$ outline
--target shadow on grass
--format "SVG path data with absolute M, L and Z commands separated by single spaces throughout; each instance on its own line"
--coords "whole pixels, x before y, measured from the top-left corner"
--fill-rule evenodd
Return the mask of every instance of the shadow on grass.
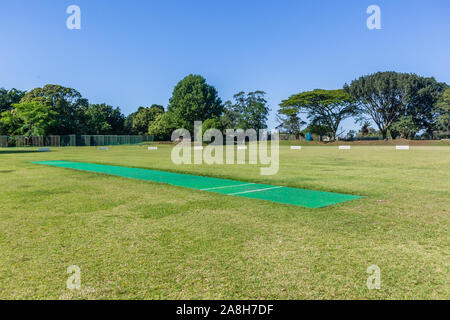
M 0 150 L 0 155 L 5 154 L 15 154 L 32 153 L 40 153 L 44 152 L 44 151 L 32 150 Z M 51 151 L 45 151 L 46 152 L 53 152 Z

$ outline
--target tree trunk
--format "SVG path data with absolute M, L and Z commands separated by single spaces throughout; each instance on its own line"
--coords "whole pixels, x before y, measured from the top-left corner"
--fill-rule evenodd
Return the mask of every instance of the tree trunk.
M 392 138 L 394 140 L 398 137 L 398 133 L 392 130 L 389 131 Z
M 337 130 L 336 130 L 332 132 L 332 137 L 331 137 L 333 141 L 336 141 L 337 136 L 336 138 Z

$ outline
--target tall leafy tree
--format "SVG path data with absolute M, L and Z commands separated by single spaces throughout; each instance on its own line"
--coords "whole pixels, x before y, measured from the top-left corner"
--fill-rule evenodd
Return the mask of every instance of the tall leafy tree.
M 171 115 L 170 118 L 174 120 L 179 125 L 190 131 L 193 131 L 194 121 L 202 121 L 213 118 L 218 118 L 221 116 L 223 109 L 223 105 L 221 100 L 218 96 L 217 90 L 212 86 L 206 83 L 206 79 L 199 75 L 193 75 L 191 74 L 180 81 L 175 87 L 169 102 L 168 111 Z
M 299 115 L 298 108 L 296 107 L 287 107 L 285 108 L 280 108 L 278 112 L 277 118 L 279 122 L 278 128 L 283 130 L 287 133 L 297 136 L 300 134 L 302 126 L 303 126 L 307 123 L 301 119 Z
M 0 88 L 0 113 L 11 109 L 13 104 L 19 103 L 23 96 L 24 96 L 25 92 L 15 89 L 7 90 L 3 88 Z
M 414 126 L 409 126 L 411 129 L 415 126 L 418 130 L 423 129 L 429 134 L 431 135 L 434 129 L 435 119 L 436 121 L 433 111 L 440 97 L 447 86 L 445 83 L 438 82 L 433 78 L 423 77 L 413 74 L 401 74 L 401 90 L 403 99 L 402 102 L 404 111 L 400 119 L 406 119 L 408 116 L 414 122 Z
M 433 124 L 433 115 L 432 110 L 446 84 L 437 82 L 434 78 L 425 78 L 413 74 L 390 72 L 379 72 L 371 75 L 364 76 L 352 81 L 350 85 L 345 84 L 344 88 L 358 103 L 359 109 L 362 115 L 367 115 L 376 123 L 385 140 L 393 124 L 404 116 L 411 116 L 415 124 L 421 128 L 432 132 Z
M 54 123 L 50 129 L 50 133 L 55 134 L 75 134 L 83 132 L 85 129 L 85 124 L 86 120 L 85 116 L 85 112 L 88 106 L 88 102 L 87 99 L 83 98 L 79 92 L 74 89 L 65 87 L 58 85 L 47 85 L 42 88 L 36 88 L 26 93 L 21 100 L 21 102 L 34 102 L 51 107 L 51 109 L 57 113 L 57 115 Z
M 446 133 L 446 136 L 449 136 L 450 128 L 450 87 L 444 91 L 437 104 L 435 105 L 434 112 L 436 115 L 436 126 L 437 130 L 441 131 Z
M 156 140 L 165 141 L 169 141 L 171 138 L 172 132 L 180 127 L 178 122 L 173 113 L 169 112 L 165 112 L 158 115 L 154 121 L 150 123 L 148 130 L 149 135 L 154 135 Z
M 396 139 L 399 136 L 404 139 L 412 139 L 420 129 L 420 127 L 416 122 L 413 117 L 414 116 L 408 115 L 410 116 L 403 116 L 391 126 L 390 131 L 390 132 L 392 139 Z
M 124 129 L 124 122 L 125 118 L 123 114 L 121 113 L 120 108 L 115 108 L 111 106 L 104 104 L 91 104 L 86 110 L 85 115 L 86 127 L 85 129 L 87 134 L 115 134 L 122 133 Z
M 371 123 L 368 121 L 364 121 L 360 130 L 361 137 L 362 136 L 368 136 L 369 132 L 369 127 L 370 129 Z
M 223 112 L 220 118 L 221 126 L 224 129 L 233 129 L 237 128 L 237 124 L 239 116 L 239 113 L 235 109 L 231 101 L 225 101 Z
M 267 128 L 267 120 L 270 109 L 267 105 L 264 91 L 257 91 L 246 93 L 242 91 L 233 96 L 234 103 L 228 102 L 226 103 L 229 114 L 236 117 L 234 125 L 238 128 L 246 130 L 249 129 L 253 129 L 258 130 Z
M 327 90 L 318 89 L 311 91 L 303 92 L 293 95 L 287 99 L 281 102 L 279 114 L 289 113 L 294 114 L 296 110 L 299 113 L 305 112 L 308 118 L 312 123 L 327 127 L 332 138 L 336 139 L 338 129 L 342 120 L 357 114 L 357 107 L 354 99 L 342 89 L 334 90 Z
M 220 131 L 224 131 L 226 128 L 223 127 L 223 124 L 220 119 L 212 118 L 214 119 L 208 119 L 203 122 L 202 127 L 202 134 L 204 134 L 207 130 L 211 129 L 215 129 Z
M 40 136 L 47 135 L 51 127 L 55 121 L 57 114 L 50 106 L 36 102 L 22 102 L 24 103 L 14 104 L 12 109 L 2 113 L 1 121 L 7 124 L 12 128 L 14 128 L 13 134 L 17 134 L 29 136 Z
M 132 131 L 136 133 L 137 134 L 142 134 L 148 131 L 149 121 L 150 123 L 148 109 L 143 107 L 139 107 L 137 111 L 133 116 L 132 127 Z
M 15 89 L 8 90 L 0 87 L 0 116 L 3 112 L 13 109 L 12 105 L 19 102 L 25 93 L 26 92 Z M 5 122 L 0 122 L 0 135 L 6 135 L 11 132 L 17 129 L 12 123 L 8 124 L 4 123 Z
M 150 125 L 160 114 L 164 113 L 164 107 L 160 105 L 153 104 L 150 108 L 139 107 L 138 111 L 136 113 L 133 117 L 133 131 L 139 134 L 146 134 L 148 131 Z
M 136 132 L 134 130 L 133 125 L 134 117 L 135 117 L 137 112 L 134 112 L 125 117 L 124 124 L 124 133 L 129 134 L 136 134 Z

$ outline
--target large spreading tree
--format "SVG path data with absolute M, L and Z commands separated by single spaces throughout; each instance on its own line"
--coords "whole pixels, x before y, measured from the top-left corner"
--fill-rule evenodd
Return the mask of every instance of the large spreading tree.
M 82 133 L 85 129 L 86 121 L 85 112 L 88 107 L 88 102 L 77 90 L 57 85 L 47 85 L 42 88 L 35 88 L 25 94 L 21 100 L 21 103 L 34 102 L 51 107 L 51 109 L 57 113 L 55 121 L 50 129 L 50 133 L 62 135 L 67 134 L 75 134 Z
M 11 133 L 28 136 L 43 136 L 49 134 L 50 129 L 54 123 L 57 113 L 49 106 L 35 101 L 33 102 L 25 102 L 13 105 L 14 108 L 3 112 L 1 115 L 0 121 L 8 125 L 11 129 Z
M 294 121 L 294 115 L 301 113 L 305 113 L 312 124 L 327 128 L 329 128 L 329 133 L 332 138 L 336 139 L 337 134 L 341 121 L 347 118 L 356 115 L 357 111 L 355 100 L 346 92 L 342 89 L 334 90 L 327 90 L 317 89 L 312 91 L 303 92 L 293 95 L 287 99 L 282 101 L 279 112 L 280 115 L 289 115 L 286 121 Z
M 352 81 L 350 85 L 345 84 L 344 88 L 358 103 L 359 109 L 362 115 L 368 115 L 375 123 L 378 127 L 384 139 L 388 138 L 386 133 L 390 132 L 392 137 L 396 135 L 396 130 L 392 130 L 392 126 L 403 117 L 410 117 L 401 119 L 404 125 L 406 120 L 411 118 L 414 123 L 415 127 L 424 129 L 428 132 L 432 132 L 434 127 L 433 111 L 434 107 L 446 85 L 438 82 L 433 78 L 425 78 L 414 74 L 390 72 L 379 72 L 371 75 L 364 76 Z

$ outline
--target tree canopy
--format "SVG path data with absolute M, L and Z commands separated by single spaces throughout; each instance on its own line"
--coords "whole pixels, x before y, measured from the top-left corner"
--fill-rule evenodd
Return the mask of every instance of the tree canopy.
M 88 129 L 90 134 L 115 134 L 122 133 L 124 129 L 124 115 L 121 113 L 120 108 L 115 108 L 111 106 L 104 104 L 91 104 L 86 110 L 85 114 L 86 122 L 86 126 Z
M 445 132 L 447 137 L 449 136 L 450 126 L 450 87 L 448 87 L 443 93 L 439 100 L 434 109 L 434 113 L 436 114 L 436 126 L 439 131 L 441 131 Z
M 137 112 L 134 115 L 132 125 L 134 133 L 135 132 L 138 134 L 145 134 L 148 132 L 150 124 L 161 114 L 164 113 L 164 106 L 154 104 L 149 108 L 139 107 Z
M 282 107 L 278 110 L 277 119 L 280 125 L 276 128 L 286 131 L 284 132 L 298 136 L 301 132 L 301 128 L 307 123 L 302 120 L 299 114 L 297 107 Z
M 148 131 L 149 134 L 154 135 L 156 139 L 161 140 L 167 141 L 171 139 L 171 135 L 174 130 L 180 128 L 175 118 L 174 114 L 169 112 L 164 112 L 166 113 L 159 114 L 153 122 L 151 122 Z
M 233 96 L 234 103 L 227 101 L 226 106 L 226 115 L 233 120 L 228 123 L 234 126 L 231 128 L 237 128 L 246 130 L 249 129 L 253 129 L 258 130 L 267 128 L 267 121 L 270 110 L 267 104 L 264 91 L 257 90 L 257 91 L 246 93 L 242 91 Z
M 50 106 L 34 101 L 30 102 L 25 102 L 13 105 L 14 109 L 6 111 L 1 114 L 1 121 L 15 129 L 14 133 L 27 136 L 40 136 L 47 135 L 52 125 L 54 124 L 57 114 Z
M 344 89 L 357 101 L 359 110 L 361 115 L 368 115 L 375 123 L 378 127 L 384 139 L 387 139 L 387 132 L 390 131 L 392 125 L 403 116 L 411 116 L 415 124 L 419 127 L 429 131 L 433 131 L 433 116 L 432 111 L 436 103 L 445 87 L 445 83 L 439 83 L 433 78 L 426 78 L 418 76 L 414 74 L 390 72 L 380 72 L 370 75 L 364 76 L 352 81 L 350 85 L 345 84 Z
M 19 103 L 23 96 L 24 96 L 25 92 L 15 89 L 7 90 L 3 88 L 0 88 L 0 114 L 3 112 L 11 109 L 13 104 Z
M 57 85 L 52 85 L 48 84 L 42 88 L 35 88 L 25 94 L 21 100 L 21 103 L 34 102 L 51 107 L 56 113 L 56 117 L 55 121 L 50 129 L 50 133 L 55 134 L 72 134 L 81 133 L 85 124 L 85 112 L 88 107 L 88 102 L 77 90 Z
M 317 90 L 303 92 L 293 95 L 287 99 L 281 102 L 279 114 L 287 116 L 284 120 L 291 122 L 299 118 L 298 113 L 306 113 L 308 118 L 312 123 L 329 128 L 329 133 L 333 139 L 336 139 L 337 132 L 341 121 L 351 116 L 356 115 L 357 111 L 355 100 L 347 93 L 343 89 L 333 90 L 329 90 L 315 89 Z M 285 126 L 290 124 L 286 122 Z
M 106 104 L 90 104 L 77 90 L 59 85 L 48 85 L 25 92 L 15 89 L 7 90 L 0 87 L 0 135 L 31 134 L 61 135 L 76 134 L 154 134 L 156 139 L 169 140 L 174 129 L 183 128 L 193 132 L 194 121 L 203 121 L 203 131 L 210 128 L 223 129 L 266 129 L 270 110 L 264 91 L 258 90 L 247 93 L 240 91 L 223 104 L 216 89 L 208 83 L 203 76 L 190 74 L 177 83 L 174 88 L 166 111 L 162 105 L 153 104 L 148 107 L 140 107 L 128 116 L 124 116 L 119 108 Z M 407 73 L 379 72 L 358 78 L 338 90 L 327 90 L 319 89 L 297 93 L 282 101 L 277 114 L 280 130 L 298 136 L 307 132 L 336 139 L 343 119 L 352 117 L 364 124 L 359 133 L 353 132 L 347 136 L 372 137 L 376 138 L 380 133 L 384 138 L 393 137 L 414 138 L 420 134 L 426 137 L 449 136 L 450 120 L 450 87 L 433 79 Z M 375 123 L 379 130 L 370 127 L 370 119 Z
M 219 118 L 223 111 L 223 105 L 221 100 L 218 96 L 217 90 L 212 86 L 206 83 L 206 80 L 202 76 L 190 74 L 180 81 L 174 88 L 172 96 L 169 101 L 168 111 L 171 115 L 171 117 L 178 125 L 192 132 L 193 131 L 194 121 L 202 121 L 214 118 Z
M 390 133 L 392 138 L 394 139 L 398 137 L 399 135 L 401 138 L 408 139 L 412 139 L 420 129 L 420 126 L 415 122 L 414 118 L 410 115 L 408 116 L 403 116 L 398 119 L 398 121 L 394 122 L 390 129 Z

